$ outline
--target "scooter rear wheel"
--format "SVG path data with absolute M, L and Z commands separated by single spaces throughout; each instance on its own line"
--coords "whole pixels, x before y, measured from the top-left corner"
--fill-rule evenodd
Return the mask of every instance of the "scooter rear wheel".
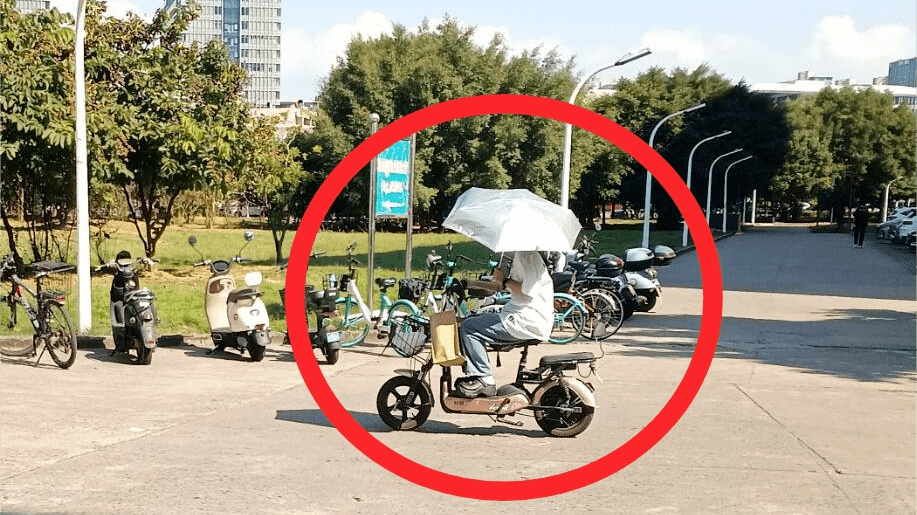
M 405 376 L 396 376 L 384 383 L 377 396 L 376 404 L 378 413 L 386 425 L 396 430 L 412 430 L 421 426 L 427 419 L 432 409 L 431 392 L 423 382 L 414 378 Z
M 340 349 L 330 349 L 324 353 L 325 355 L 326 361 L 329 365 L 333 365 L 337 363 L 339 359 L 340 355 Z
M 540 428 L 550 435 L 558 437 L 573 437 L 585 431 L 591 423 L 594 415 L 594 408 L 584 404 L 582 398 L 573 390 L 562 385 L 556 385 L 548 389 L 541 397 L 539 405 L 546 408 L 535 410 L 535 419 Z M 578 412 L 570 411 L 577 408 Z
M 253 343 L 249 343 L 248 347 L 248 351 L 250 355 L 251 360 L 255 362 L 259 362 L 263 360 L 265 353 L 266 347 Z

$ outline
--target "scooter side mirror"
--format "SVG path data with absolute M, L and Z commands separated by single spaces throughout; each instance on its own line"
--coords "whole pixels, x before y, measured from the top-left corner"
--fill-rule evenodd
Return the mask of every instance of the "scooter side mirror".
M 193 247 L 196 245 L 197 241 L 196 237 L 192 235 L 188 237 L 188 244 Z
M 245 240 L 250 243 L 254 238 L 254 233 L 250 231 L 245 231 L 243 235 Z
M 602 224 L 597 222 L 596 224 L 595 222 L 594 228 L 596 232 L 600 232 L 602 229 Z
M 263 274 L 259 271 L 252 271 L 245 274 L 244 279 L 247 286 L 253 287 L 257 286 L 261 284 L 263 280 Z

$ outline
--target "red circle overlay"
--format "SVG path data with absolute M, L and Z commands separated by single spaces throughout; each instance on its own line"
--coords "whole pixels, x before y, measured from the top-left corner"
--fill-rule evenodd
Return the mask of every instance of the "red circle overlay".
M 517 95 L 487 95 L 455 99 L 419 110 L 389 124 L 364 141 L 342 160 L 322 184 L 307 208 L 293 242 L 286 280 L 286 312 L 292 346 L 299 369 L 309 390 L 326 417 L 351 444 L 380 466 L 413 483 L 443 493 L 480 500 L 526 500 L 558 495 L 598 482 L 632 463 L 659 442 L 683 415 L 699 391 L 714 356 L 722 318 L 722 276 L 714 241 L 701 209 L 681 178 L 662 157 L 631 132 L 598 114 L 572 104 L 548 98 Z M 333 202 L 348 182 L 373 158 L 399 140 L 432 126 L 460 118 L 496 114 L 526 115 L 547 118 L 574 125 L 602 137 L 633 157 L 659 181 L 679 208 L 694 238 L 703 284 L 703 308 L 701 325 L 695 351 L 682 380 L 661 411 L 640 431 L 620 447 L 588 464 L 553 476 L 517 481 L 487 481 L 452 475 L 422 465 L 390 449 L 365 430 L 342 406 L 327 383 L 313 353 L 308 337 L 304 303 L 304 291 L 308 259 L 322 220 Z

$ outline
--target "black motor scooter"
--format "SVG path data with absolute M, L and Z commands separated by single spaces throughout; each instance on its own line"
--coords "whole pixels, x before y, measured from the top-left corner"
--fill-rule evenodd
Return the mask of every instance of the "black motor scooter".
M 338 295 L 337 284 L 325 284 L 325 290 L 316 291 L 312 285 L 306 285 L 305 296 L 307 314 L 314 311 L 316 318 L 315 327 L 310 327 L 308 331 L 312 349 L 320 349 L 328 364 L 333 365 L 339 361 L 341 345 L 340 331 L 328 331 L 326 320 L 330 318 L 336 310 L 336 300 Z M 285 333 L 283 344 L 290 345 L 289 331 Z M 316 258 L 324 254 L 324 251 L 311 253 L 310 258 Z M 285 289 L 280 289 L 279 294 L 285 306 Z M 280 269 L 286 269 L 288 264 L 283 264 Z
M 136 363 L 147 365 L 151 364 L 152 356 L 156 348 L 156 330 L 157 318 L 155 304 L 155 295 L 149 289 L 140 287 L 139 280 L 131 255 L 128 251 L 122 251 L 117 254 L 116 259 L 92 270 L 94 275 L 109 274 L 113 275 L 110 291 L 110 313 L 114 348 L 110 354 L 136 352 Z M 140 257 L 135 261 L 152 266 L 153 261 L 144 257 Z

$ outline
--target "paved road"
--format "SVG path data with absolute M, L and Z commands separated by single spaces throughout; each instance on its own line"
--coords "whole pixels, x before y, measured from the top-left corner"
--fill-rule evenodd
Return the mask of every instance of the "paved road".
M 31 367 L 13 359 L 0 361 L 2 509 L 4 513 L 142 514 L 199 513 L 335 514 L 342 513 L 555 513 L 830 514 L 915 514 L 917 455 L 915 421 L 915 334 L 914 267 L 896 261 L 904 287 L 890 274 L 878 274 L 869 287 L 884 293 L 868 299 L 857 282 L 829 283 L 844 273 L 811 262 L 825 252 L 840 262 L 879 258 L 879 248 L 847 249 L 839 235 L 811 235 L 804 231 L 769 228 L 718 241 L 725 282 L 724 320 L 717 354 L 697 398 L 675 428 L 645 455 L 616 474 L 585 488 L 547 499 L 499 503 L 471 500 L 429 491 L 390 474 L 357 451 L 329 424 L 304 386 L 288 349 L 273 345 L 263 363 L 246 363 L 231 355 L 207 356 L 202 341 L 158 350 L 151 367 L 134 366 L 99 350 L 82 350 L 74 368 L 65 372 L 49 366 Z M 571 470 L 615 449 L 643 428 L 662 408 L 684 375 L 698 331 L 702 295 L 691 272 L 697 261 L 687 254 L 661 273 L 666 288 L 655 313 L 634 316 L 611 342 L 599 369 L 604 382 L 593 380 L 600 406 L 591 428 L 575 439 L 546 438 L 530 419 L 521 428 L 493 424 L 488 418 L 446 415 L 437 407 L 421 431 L 402 433 L 388 431 L 374 412 L 376 390 L 405 360 L 379 356 L 377 343 L 346 352 L 337 366 L 321 366 L 334 392 L 358 423 L 383 444 L 428 467 L 467 477 L 494 480 L 538 478 Z M 747 260 L 773 250 L 778 247 L 812 253 L 750 274 Z M 513 357 L 504 354 L 497 381 L 512 375 Z M 783 277 L 809 277 L 804 289 Z M 568 349 L 599 351 L 594 345 L 580 344 Z M 558 353 L 557 346 L 541 346 L 539 353 Z

